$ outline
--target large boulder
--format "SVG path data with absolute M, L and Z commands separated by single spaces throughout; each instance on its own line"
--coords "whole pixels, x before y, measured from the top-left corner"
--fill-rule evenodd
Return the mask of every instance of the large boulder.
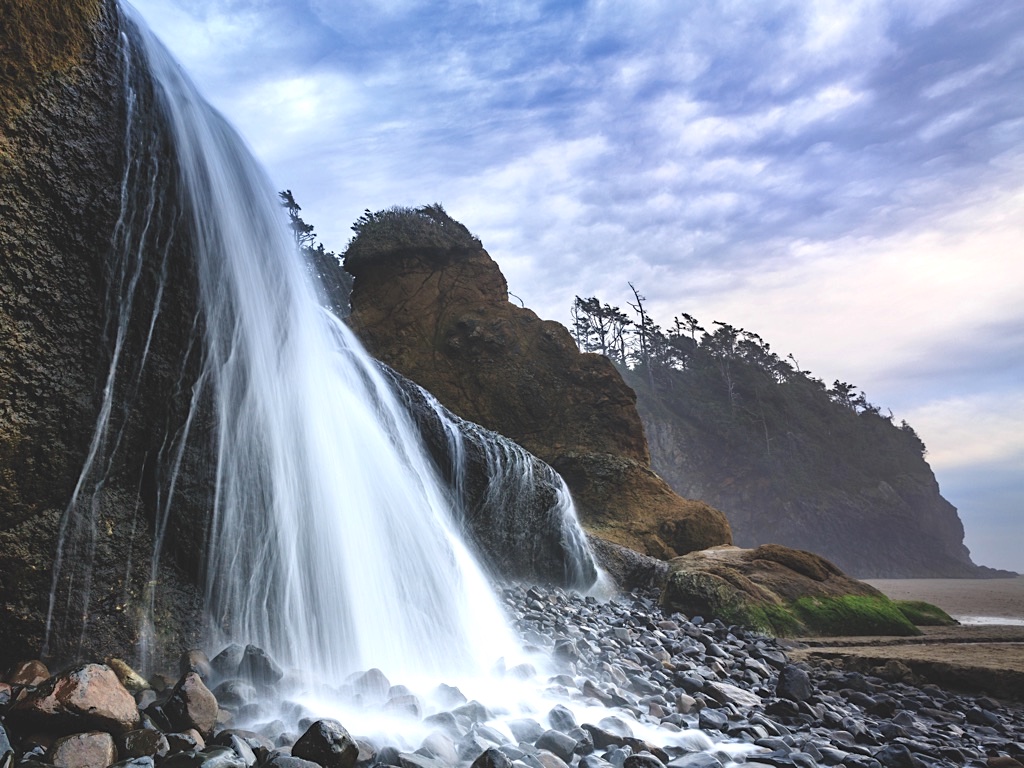
M 506 282 L 497 265 L 466 228 L 451 219 L 436 205 L 414 211 L 397 209 L 367 215 L 357 223 L 358 233 L 345 254 L 345 267 L 354 277 L 350 323 L 372 354 L 422 386 L 460 416 L 510 438 L 558 470 L 567 481 L 584 526 L 592 532 L 649 555 L 667 557 L 732 541 L 728 522 L 717 509 L 683 500 L 651 471 L 648 451 L 633 392 L 606 357 L 580 352 L 566 328 L 555 322 L 541 320 L 533 311 L 511 304 Z
M 37 688 L 31 689 L 11 707 L 7 715 L 9 722 L 27 730 L 38 729 L 43 732 L 68 734 L 89 730 L 97 730 L 117 734 L 125 733 L 139 726 L 140 715 L 134 698 L 122 685 L 113 671 L 105 665 L 89 664 L 53 677 Z
M 911 635 L 920 633 L 895 604 L 874 587 L 849 577 L 829 561 L 815 554 L 778 545 L 763 545 L 753 549 L 725 546 L 688 554 L 670 561 L 662 601 L 663 610 L 713 618 L 758 629 L 777 635 Z

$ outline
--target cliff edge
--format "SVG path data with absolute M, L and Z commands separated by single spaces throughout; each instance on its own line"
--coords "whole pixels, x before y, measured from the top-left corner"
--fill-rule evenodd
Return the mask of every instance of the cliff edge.
M 424 387 L 455 413 L 512 439 L 559 471 L 571 490 L 583 525 L 592 533 L 647 554 L 665 559 L 732 541 L 726 517 L 705 503 L 681 499 L 650 467 L 647 445 L 633 394 L 609 359 L 580 352 L 566 328 L 509 302 L 506 282 L 495 262 L 465 227 L 449 218 L 438 205 L 415 210 L 399 209 L 366 214 L 355 226 L 357 233 L 345 255 L 345 269 L 354 276 L 350 323 L 373 355 Z

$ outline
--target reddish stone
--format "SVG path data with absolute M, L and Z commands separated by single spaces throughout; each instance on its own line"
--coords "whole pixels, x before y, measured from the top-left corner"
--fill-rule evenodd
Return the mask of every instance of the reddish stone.
M 164 710 L 176 727 L 182 730 L 194 728 L 204 736 L 209 736 L 217 725 L 218 713 L 218 704 L 216 698 L 205 685 L 197 673 L 191 672 L 183 677 L 176 686 Z
M 50 677 L 50 673 L 45 664 L 38 660 L 30 660 L 17 663 L 12 668 L 5 681 L 12 685 L 27 685 L 36 686 L 45 681 Z
M 48 753 L 50 762 L 58 768 L 105 768 L 116 761 L 117 755 L 113 739 L 109 733 L 101 732 L 88 732 L 61 737 L 54 742 Z
M 113 671 L 105 665 L 89 664 L 63 674 L 52 677 L 37 689 L 32 691 L 12 706 L 8 714 L 8 721 L 22 728 L 33 728 L 48 732 L 65 734 L 81 732 L 85 729 L 102 730 L 111 733 L 123 733 L 138 727 L 140 717 L 134 698 L 122 685 Z

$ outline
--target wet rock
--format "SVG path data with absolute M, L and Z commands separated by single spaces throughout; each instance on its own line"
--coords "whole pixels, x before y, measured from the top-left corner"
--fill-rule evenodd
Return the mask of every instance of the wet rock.
M 567 735 L 573 738 L 577 742 L 574 751 L 577 755 L 587 755 L 595 751 L 595 746 L 591 734 L 587 731 L 580 727 L 576 727 L 567 732 Z
M 191 672 L 183 677 L 175 687 L 164 709 L 173 726 L 177 729 L 183 731 L 193 728 L 205 737 L 210 735 L 217 724 L 218 714 L 218 703 L 211 691 L 207 688 L 198 674 Z
M 111 765 L 110 768 L 155 768 L 155 762 L 153 756 L 140 756 L 142 757 L 129 758 L 119 761 Z
M 217 733 L 211 743 L 220 746 L 234 747 L 239 740 L 245 743 L 255 752 L 262 750 L 269 752 L 274 750 L 275 745 L 271 739 L 257 732 L 241 729 L 226 729 Z M 283 722 L 280 727 L 284 727 Z
M 547 750 L 562 760 L 568 763 L 572 760 L 577 743 L 577 740 L 566 734 L 556 730 L 549 730 L 544 733 L 536 740 L 535 744 L 538 749 Z
M 386 701 L 392 684 L 380 669 L 372 668 L 352 678 L 351 683 L 355 691 L 363 696 L 364 700 L 369 704 L 378 705 Z
M 23 729 L 65 734 L 91 729 L 101 730 L 116 734 L 131 730 L 139 724 L 140 717 L 134 698 L 122 685 L 113 671 L 105 665 L 88 664 L 69 672 L 49 678 L 43 685 L 28 693 L 11 707 L 7 716 L 9 723 Z
M 247 768 L 251 768 L 257 761 L 257 757 L 252 746 L 245 740 L 236 735 L 231 735 L 227 745 L 241 760 Z
M 391 696 L 384 705 L 383 710 L 388 711 L 406 714 L 416 718 L 421 717 L 422 707 L 418 697 L 409 693 Z
M 495 748 L 489 748 L 480 754 L 473 762 L 471 768 L 512 768 L 512 762 L 506 754 L 499 749 Z
M 485 707 L 478 701 L 472 700 L 450 711 L 453 715 L 466 717 L 472 723 L 476 723 L 483 722 L 491 718 Z
M 530 718 L 519 719 L 508 721 L 507 724 L 514 738 L 518 742 L 525 742 L 534 743 L 544 734 L 545 730 L 537 721 Z
M 237 676 L 241 662 L 245 654 L 245 648 L 241 645 L 233 642 L 221 650 L 210 662 L 211 669 L 222 678 L 228 678 Z
M 159 731 L 148 729 L 138 729 L 121 734 L 116 741 L 118 755 L 123 758 L 132 758 L 148 756 L 166 756 L 170 750 L 170 745 L 165 735 Z
M 457 744 L 458 752 L 460 759 L 467 761 L 474 760 L 486 751 L 502 746 L 503 740 L 493 740 L 486 738 L 476 731 L 467 734 Z
M 446 734 L 436 731 L 425 738 L 417 752 L 434 759 L 445 765 L 453 765 L 459 762 L 458 752 L 454 741 Z
M 44 663 L 39 660 L 27 660 L 15 664 L 4 679 L 9 685 L 36 686 L 48 679 L 50 676 L 50 672 Z
M 116 760 L 117 754 L 113 738 L 108 732 L 89 732 L 60 737 L 54 742 L 48 753 L 49 761 L 58 768 L 105 768 Z
M 665 764 L 654 756 L 649 754 L 634 754 L 627 757 L 624 761 L 623 768 L 665 768 Z
M 398 764 L 399 768 L 444 768 L 444 764 L 430 756 L 417 753 L 398 753 Z
M 583 723 L 581 728 L 588 732 L 592 738 L 595 749 L 599 750 L 621 745 L 624 737 L 620 735 L 591 724 Z
M 874 758 L 886 768 L 922 768 L 920 761 L 916 758 L 906 746 L 902 744 L 889 744 L 878 751 L 874 754 Z
M 423 719 L 424 725 L 437 728 L 455 738 L 461 738 L 464 734 L 463 730 L 460 726 L 456 717 L 451 712 L 440 712 Z
M 167 733 L 166 737 L 169 747 L 171 753 L 190 751 L 199 751 L 205 748 L 205 741 L 200 733 L 194 729 L 189 729 L 185 731 L 174 733 Z
M 442 707 L 454 707 L 462 705 L 466 703 L 467 699 L 457 687 L 441 683 L 434 691 L 434 696 Z
M 728 724 L 728 714 L 724 711 L 720 709 L 710 708 L 705 708 L 700 710 L 698 717 L 698 726 L 703 730 L 713 730 L 724 731 Z
M 780 670 L 775 692 L 777 696 L 794 701 L 799 702 L 808 700 L 814 692 L 809 676 L 806 671 L 794 665 L 787 665 Z
M 239 676 L 248 680 L 258 687 L 262 686 L 266 687 L 275 685 L 284 677 L 284 673 L 280 666 L 262 649 L 251 644 L 246 646 L 238 668 Z
M 267 768 L 319 768 L 317 763 L 290 755 L 280 751 L 274 751 L 268 755 L 266 759 L 261 765 Z
M 669 768 L 723 768 L 723 763 L 713 754 L 706 752 L 698 752 L 683 755 L 673 759 L 667 764 Z
M 223 682 L 215 687 L 212 692 L 220 706 L 231 710 L 235 710 L 247 704 L 256 702 L 258 698 L 256 688 L 250 684 L 234 678 Z
M 757 695 L 731 684 L 712 681 L 707 681 L 703 690 L 721 705 L 731 704 L 741 707 L 753 707 L 761 705 L 761 699 Z
M 359 750 L 355 742 L 341 723 L 335 720 L 324 719 L 314 722 L 295 743 L 292 748 L 292 755 L 317 763 L 325 768 L 352 768 L 356 761 Z

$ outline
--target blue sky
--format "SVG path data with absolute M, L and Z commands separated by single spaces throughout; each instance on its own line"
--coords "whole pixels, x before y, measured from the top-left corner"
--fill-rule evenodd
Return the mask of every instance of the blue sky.
M 662 325 L 683 312 L 753 330 L 822 379 L 854 382 L 873 402 L 909 421 L 922 436 L 944 495 L 959 508 L 975 562 L 1024 572 L 1024 5 L 1017 0 L 940 0 L 805 2 L 726 0 L 487 2 L 480 0 L 136 0 L 134 5 L 251 145 L 279 188 L 290 188 L 327 248 L 342 251 L 362 210 L 438 202 L 479 236 L 508 279 L 510 290 L 543 317 L 566 322 L 574 295 L 594 295 L 625 308 L 631 280 L 648 299 Z

